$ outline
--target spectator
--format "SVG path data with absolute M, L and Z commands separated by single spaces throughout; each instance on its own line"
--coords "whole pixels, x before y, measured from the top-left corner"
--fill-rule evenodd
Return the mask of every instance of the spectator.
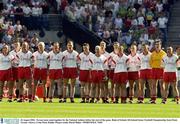
M 21 23 L 22 21 L 23 23 L 23 10 L 20 4 L 19 4 L 15 11 L 15 15 L 16 13 L 15 17 L 15 21 L 16 23 L 19 19 Z
M 163 34 L 163 41 L 166 42 L 167 38 L 167 24 L 168 20 L 164 15 L 164 13 L 161 13 L 160 17 L 158 19 L 158 25 L 160 30 Z

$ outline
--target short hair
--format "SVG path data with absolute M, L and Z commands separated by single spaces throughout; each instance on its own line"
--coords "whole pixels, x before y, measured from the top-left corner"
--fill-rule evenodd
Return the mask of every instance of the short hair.
M 161 39 L 156 39 L 154 43 L 154 44 L 159 43 L 161 44 L 162 43 Z
M 88 46 L 89 47 L 90 46 L 89 43 L 83 43 L 83 46 Z
M 59 42 L 54 42 L 53 45 L 57 45 L 55 44 L 60 45 Z
M 113 45 L 117 44 L 118 46 L 119 44 L 119 42 L 114 42 Z
M 45 43 L 43 42 L 39 42 L 38 45 L 39 47 L 40 43 L 45 49 Z
M 94 49 L 100 49 L 100 46 L 98 45 L 94 47 L 96 48 Z
M 102 40 L 100 43 L 101 44 L 102 43 L 106 45 L 106 42 Z
M 74 42 L 72 40 L 68 40 L 67 43 L 68 44 L 73 44 L 74 46 Z

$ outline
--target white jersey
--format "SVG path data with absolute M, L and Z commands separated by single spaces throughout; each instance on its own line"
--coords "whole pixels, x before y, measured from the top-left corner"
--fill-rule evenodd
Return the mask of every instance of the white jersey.
M 115 67 L 115 63 L 113 62 L 113 58 L 117 56 L 117 55 L 114 51 L 110 53 L 110 58 L 108 59 L 108 63 L 111 70 L 113 70 Z
M 107 63 L 108 65 L 106 57 L 102 55 L 101 54 L 98 58 L 96 55 L 93 55 L 92 60 L 91 58 L 93 65 L 92 66 L 92 70 L 102 70 L 103 71 L 107 69 Z
M 40 53 L 37 51 L 33 53 L 34 67 L 37 68 L 43 69 L 41 68 L 46 69 L 48 66 L 48 57 L 49 57 L 47 52 L 44 51 L 43 53 Z
M 174 53 L 173 56 L 169 57 L 166 55 L 163 59 L 164 68 L 164 72 L 177 72 L 177 65 L 178 55 L 177 57 Z
M 131 54 L 127 57 L 129 58 L 127 64 L 128 62 L 128 69 L 129 67 L 128 71 L 130 72 L 134 72 L 139 71 L 140 67 L 140 59 L 138 54 L 134 55 L 136 56 L 131 56 Z
M 13 57 L 14 55 L 14 59 L 12 65 L 14 67 L 18 67 L 19 61 L 18 60 L 17 53 L 19 53 L 14 50 L 13 49 L 10 53 Z
M 56 54 L 52 51 L 50 52 L 49 53 L 49 69 L 62 69 L 62 64 L 63 54 L 64 53 L 60 52 Z
M 32 54 L 29 50 L 27 53 L 24 53 L 21 51 L 17 53 L 17 55 L 19 63 L 18 67 L 30 67 L 32 64 Z
M 14 56 L 13 56 L 10 54 L 9 54 L 6 56 L 4 56 L 1 52 L 0 57 L 0 70 L 7 70 L 11 68 L 12 66 L 12 62 L 14 58 Z
M 110 54 L 109 53 L 105 51 L 105 52 L 100 55 L 102 55 L 106 58 L 107 62 L 108 62 L 105 68 L 107 70 L 111 69 L 109 68 L 109 64 Z
M 128 55 L 127 57 L 124 53 L 121 57 L 117 55 L 113 58 L 113 62 L 115 63 L 115 68 L 114 73 L 125 72 L 127 72 L 127 67 Z
M 92 65 L 92 60 L 91 59 L 93 55 L 94 54 L 90 52 L 87 56 L 83 51 L 82 53 L 80 53 L 79 57 L 78 55 L 80 66 L 80 70 L 87 70 L 91 69 Z
M 149 69 L 151 69 L 150 65 L 149 61 L 150 63 L 150 59 L 151 53 L 150 52 L 146 55 L 145 56 L 142 52 L 139 56 L 141 65 L 140 70 Z
M 70 68 L 77 68 L 78 58 L 78 52 L 74 50 L 71 52 L 71 53 L 66 50 L 66 51 L 63 52 L 63 67 Z

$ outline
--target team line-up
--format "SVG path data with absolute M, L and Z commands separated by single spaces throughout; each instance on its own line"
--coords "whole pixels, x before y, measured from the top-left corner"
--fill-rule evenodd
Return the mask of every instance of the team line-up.
M 19 91 L 18 102 L 24 102 L 23 95 L 24 91 L 23 86 L 26 82 L 28 89 L 28 96 L 29 102 L 33 102 L 36 92 L 37 87 L 39 82 L 42 82 L 43 88 L 43 102 L 48 102 L 53 102 L 54 86 L 57 82 L 58 90 L 59 102 L 66 102 L 68 81 L 70 81 L 70 102 L 74 104 L 74 99 L 76 78 L 79 76 L 81 96 L 82 100 L 81 103 L 94 103 L 100 102 L 101 98 L 103 103 L 109 103 L 109 98 L 114 103 L 118 103 L 121 97 L 121 103 L 126 103 L 128 97 L 130 103 L 133 103 L 134 91 L 134 87 L 136 83 L 138 103 L 144 103 L 144 91 L 146 82 L 148 82 L 150 93 L 150 103 L 155 104 L 157 96 L 157 84 L 160 83 L 162 101 L 165 105 L 167 99 L 170 85 L 172 86 L 177 105 L 179 102 L 179 93 L 177 87 L 177 72 L 179 57 L 173 53 L 173 48 L 168 46 L 165 53 L 161 48 L 161 40 L 156 40 L 154 44 L 155 50 L 151 53 L 148 49 L 148 45 L 144 44 L 142 47 L 142 52 L 138 54 L 136 45 L 131 45 L 130 49 L 130 53 L 128 56 L 123 52 L 124 48 L 117 42 L 113 44 L 114 49 L 111 53 L 105 52 L 106 45 L 105 41 L 101 41 L 99 46 L 95 46 L 95 54 L 89 51 L 89 43 L 83 43 L 83 52 L 79 54 L 78 52 L 73 49 L 73 41 L 68 41 L 66 50 L 62 52 L 60 49 L 59 43 L 54 43 L 52 50 L 48 53 L 44 50 L 45 46 L 43 42 L 39 42 L 37 46 L 38 50 L 33 53 L 29 50 L 29 46 L 27 42 L 23 42 L 21 46 L 19 42 L 14 42 L 14 48 L 11 52 L 8 45 L 4 45 L 0 54 L 0 101 L 2 101 L 3 95 L 3 88 L 6 82 L 7 82 L 9 90 L 8 93 L 9 95 L 8 102 L 12 102 L 13 93 L 13 89 L 15 86 Z M 48 101 L 46 97 L 46 84 L 48 75 L 51 83 L 49 90 Z M 129 84 L 129 93 L 127 93 L 126 87 L 127 81 Z M 111 87 L 109 93 L 108 83 L 111 82 Z

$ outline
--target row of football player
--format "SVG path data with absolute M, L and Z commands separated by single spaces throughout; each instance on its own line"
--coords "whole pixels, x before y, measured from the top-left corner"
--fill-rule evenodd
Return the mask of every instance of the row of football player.
M 162 103 L 166 103 L 169 85 L 172 85 L 176 98 L 177 104 L 179 100 L 179 94 L 177 88 L 177 63 L 179 59 L 176 55 L 173 54 L 173 47 L 167 47 L 167 55 L 161 48 L 161 41 L 155 41 L 155 49 L 151 54 L 148 50 L 148 45 L 143 45 L 142 52 L 141 54 L 137 54 L 137 49 L 136 45 L 132 45 L 130 49 L 131 53 L 128 56 L 124 54 L 123 47 L 116 42 L 114 44 L 114 49 L 111 53 L 105 52 L 106 44 L 104 41 L 100 42 L 100 46 L 95 46 L 95 55 L 89 51 L 89 44 L 85 43 L 83 45 L 83 52 L 79 54 L 73 48 L 73 42 L 69 41 L 67 44 L 67 49 L 63 52 L 60 51 L 60 47 L 58 43 L 54 43 L 52 51 L 48 53 L 44 51 L 44 43 L 40 42 L 38 45 L 38 50 L 33 53 L 30 52 L 28 43 L 24 42 L 20 48 L 20 43 L 16 42 L 14 45 L 14 50 L 10 51 L 7 45 L 4 46 L 0 55 L 0 101 L 2 98 L 3 88 L 5 81 L 8 81 L 9 91 L 9 102 L 12 102 L 12 92 L 15 83 L 20 93 L 20 96 L 18 102 L 23 102 L 23 85 L 25 81 L 28 86 L 29 102 L 33 102 L 33 97 L 36 92 L 38 81 L 42 81 L 44 92 L 44 96 L 43 101 L 46 102 L 46 90 L 45 86 L 48 74 L 51 81 L 49 96 L 49 102 L 52 102 L 54 81 L 58 81 L 59 93 L 60 102 L 66 102 L 66 95 L 67 83 L 71 81 L 70 94 L 70 99 L 73 104 L 74 100 L 75 84 L 78 75 L 78 69 L 79 71 L 79 79 L 81 83 L 81 90 L 82 102 L 93 102 L 97 102 L 102 98 L 103 103 L 108 103 L 108 97 L 111 97 L 112 102 L 118 103 L 119 98 L 121 97 L 121 102 L 126 104 L 127 95 L 126 88 L 126 84 L 129 80 L 130 91 L 129 89 L 129 102 L 132 103 L 134 94 L 134 86 L 136 83 L 138 90 L 138 102 L 143 104 L 144 96 L 144 86 L 146 81 L 149 83 L 151 99 L 151 103 L 156 103 L 157 91 L 157 83 L 160 82 L 162 101 Z M 108 82 L 111 81 L 111 94 L 108 93 Z M 32 78 L 34 83 L 34 88 L 32 88 Z M 118 95 L 121 90 L 121 96 Z

